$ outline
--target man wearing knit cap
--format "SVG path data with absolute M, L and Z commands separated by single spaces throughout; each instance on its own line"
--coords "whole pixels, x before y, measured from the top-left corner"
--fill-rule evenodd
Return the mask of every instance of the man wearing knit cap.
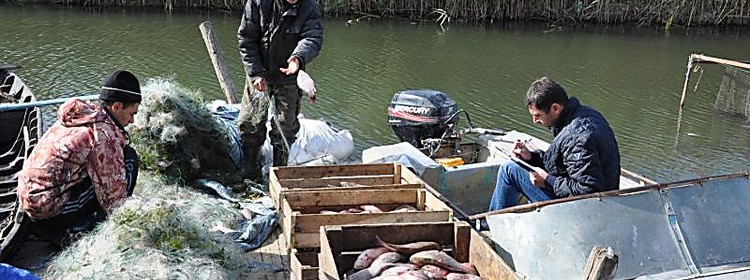
M 106 77 L 99 93 L 100 105 L 78 99 L 73 99 L 61 105 L 57 113 L 57 120 L 44 135 L 25 163 L 19 176 L 18 193 L 20 204 L 26 214 L 30 231 L 38 236 L 45 238 L 57 245 L 62 245 L 68 241 L 72 232 L 90 230 L 98 222 L 105 218 L 119 203 L 132 194 L 137 176 L 138 160 L 135 151 L 128 144 L 128 136 L 124 127 L 132 123 L 141 101 L 141 92 L 139 82 L 133 74 L 127 71 L 118 70 Z

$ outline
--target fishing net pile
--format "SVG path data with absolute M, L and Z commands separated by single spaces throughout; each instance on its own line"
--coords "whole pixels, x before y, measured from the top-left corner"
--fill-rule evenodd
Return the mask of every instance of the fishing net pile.
M 743 116 L 749 124 L 750 122 L 750 71 L 743 69 L 730 66 L 726 66 L 724 75 L 718 91 L 714 107 L 717 111 L 729 114 Z
M 160 79 L 152 79 L 142 88 L 143 99 L 134 123 L 128 129 L 131 134 L 130 138 L 134 147 L 138 152 L 143 167 L 171 177 L 178 178 L 188 182 L 198 178 L 217 179 L 224 183 L 237 179 L 236 166 L 230 155 L 233 148 L 229 127 L 221 122 L 217 122 L 210 112 L 204 107 L 205 102 L 199 92 L 186 89 L 172 81 Z
M 170 183 L 162 177 L 144 171 L 139 177 L 135 195 L 129 199 L 92 233 L 80 239 L 63 252 L 49 264 L 43 279 L 249 279 L 249 258 L 229 236 L 207 230 L 220 225 L 232 226 L 243 217 L 232 204 L 192 190 L 176 183 Z

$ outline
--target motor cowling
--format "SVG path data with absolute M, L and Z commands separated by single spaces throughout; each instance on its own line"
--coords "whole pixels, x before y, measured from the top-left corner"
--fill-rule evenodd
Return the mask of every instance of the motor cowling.
M 388 107 L 388 123 L 401 141 L 408 142 L 418 148 L 422 148 L 422 140 L 430 138 L 439 138 L 444 134 L 446 130 L 453 126 L 458 120 L 456 113 L 458 109 L 455 101 L 442 92 L 426 89 L 410 89 L 395 93 Z

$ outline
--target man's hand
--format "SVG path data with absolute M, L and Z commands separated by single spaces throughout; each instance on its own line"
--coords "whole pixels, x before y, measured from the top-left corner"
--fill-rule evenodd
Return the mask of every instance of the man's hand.
M 299 62 L 297 58 L 293 56 L 287 60 L 288 64 L 288 68 L 280 68 L 280 71 L 286 74 L 287 75 L 291 75 L 295 73 L 299 70 Z
M 514 147 L 513 152 L 515 156 L 526 161 L 530 160 L 531 158 L 531 154 L 527 147 L 526 147 L 524 143 L 519 140 L 518 139 L 515 143 Z
M 266 81 L 264 77 L 259 77 L 253 81 L 253 86 L 257 91 L 264 92 L 266 89 Z
M 546 179 L 548 175 L 548 174 L 545 170 L 541 168 L 536 167 L 528 174 L 530 175 L 530 179 L 533 184 L 534 185 L 541 188 L 546 187 Z

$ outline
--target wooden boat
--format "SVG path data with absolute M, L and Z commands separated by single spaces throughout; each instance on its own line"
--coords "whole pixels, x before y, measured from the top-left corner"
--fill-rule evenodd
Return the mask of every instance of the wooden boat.
M 0 109 L 0 124 L 2 128 L 0 135 L 0 251 L 5 252 L 9 250 L 3 250 L 11 239 L 19 229 L 21 223 L 16 223 L 18 211 L 16 188 L 18 177 L 18 173 L 21 169 L 25 160 L 37 143 L 42 133 L 42 121 L 40 108 L 32 106 L 23 106 L 24 103 L 31 103 L 36 101 L 35 96 L 18 76 L 12 72 L 16 66 L 0 64 Z M 0 259 L 6 259 L 7 256 L 0 255 Z

